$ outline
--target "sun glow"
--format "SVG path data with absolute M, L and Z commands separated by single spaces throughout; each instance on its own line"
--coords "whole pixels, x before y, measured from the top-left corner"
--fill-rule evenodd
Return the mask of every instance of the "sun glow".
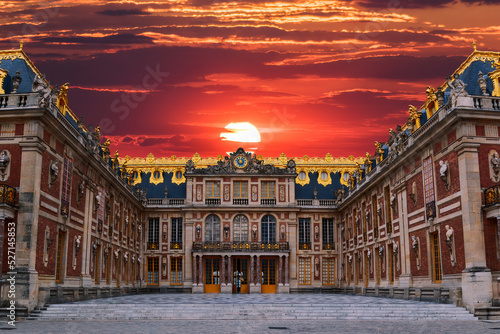
M 250 123 L 246 122 L 240 122 L 236 123 L 232 123 L 228 124 L 225 129 L 231 132 L 223 132 L 219 135 L 221 139 L 227 141 L 239 142 L 256 143 L 261 141 L 260 133 L 256 127 Z

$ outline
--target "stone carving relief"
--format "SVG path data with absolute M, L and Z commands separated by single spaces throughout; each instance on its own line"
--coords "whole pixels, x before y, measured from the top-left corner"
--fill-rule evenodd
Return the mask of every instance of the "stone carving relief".
M 456 262 L 455 257 L 455 250 L 454 233 L 454 229 L 448 225 L 445 226 L 446 234 L 446 244 L 448 247 L 450 254 L 450 259 L 452 266 L 455 266 Z
M 440 175 L 440 179 L 442 180 L 445 185 L 446 190 L 449 190 L 450 186 L 450 177 L 448 161 L 441 161 L 443 160 L 439 161 L 440 169 L 439 171 Z
M 224 185 L 224 201 L 229 201 L 230 199 L 230 185 L 226 185 L 228 184 Z
M 258 189 L 257 185 L 252 185 L 251 196 L 252 202 L 256 202 L 258 199 Z
M 499 155 L 496 150 L 492 150 L 489 152 L 489 156 L 490 169 L 489 167 L 490 173 L 490 177 L 493 182 L 499 182 L 500 180 L 500 159 Z
M 2 150 L 0 154 L 0 179 L 1 181 L 5 181 L 9 178 L 10 174 L 11 158 L 10 152 L 6 150 Z
M 55 160 L 50 162 L 49 171 L 49 189 L 52 189 L 52 187 L 54 183 L 57 179 L 59 174 L 59 169 L 58 165 L 59 161 L 57 158 Z
M 419 238 L 415 236 L 412 236 L 412 251 L 414 252 L 416 259 L 417 269 L 419 270 L 421 269 L 420 262 L 420 245 Z

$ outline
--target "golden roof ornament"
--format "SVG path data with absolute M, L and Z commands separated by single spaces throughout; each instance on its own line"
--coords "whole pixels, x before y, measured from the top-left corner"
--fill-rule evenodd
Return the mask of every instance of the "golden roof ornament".
M 23 38 L 20 42 L 20 48 L 19 46 L 20 50 L 23 50 L 24 42 Z
M 477 45 L 474 39 L 472 43 L 474 51 L 477 51 Z

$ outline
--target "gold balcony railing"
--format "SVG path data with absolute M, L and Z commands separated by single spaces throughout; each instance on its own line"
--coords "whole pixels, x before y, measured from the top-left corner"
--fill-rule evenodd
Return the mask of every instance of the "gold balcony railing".
M 7 185 L 3 184 L 0 184 L 0 204 L 6 204 L 14 206 L 15 205 L 16 197 L 16 189 Z
M 500 204 L 500 186 L 496 184 L 496 186 L 491 187 L 484 190 L 485 202 L 485 206 L 491 206 L 496 204 Z
M 288 242 L 263 243 L 261 242 L 193 242 L 193 251 L 198 251 L 211 252 L 218 251 L 229 252 L 233 251 L 248 252 L 289 252 L 289 246 Z

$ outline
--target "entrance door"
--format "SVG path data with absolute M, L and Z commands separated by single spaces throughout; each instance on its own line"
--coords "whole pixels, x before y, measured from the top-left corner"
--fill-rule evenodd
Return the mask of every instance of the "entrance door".
M 241 258 L 237 257 L 233 259 L 233 268 L 232 266 L 233 274 L 233 293 L 249 293 L 248 276 L 248 258 Z
M 205 280 L 204 278 L 205 286 L 205 293 L 220 293 L 220 258 L 216 257 L 209 257 L 205 259 Z
M 269 258 L 265 257 L 261 259 L 262 277 L 261 293 L 276 293 L 276 258 Z

